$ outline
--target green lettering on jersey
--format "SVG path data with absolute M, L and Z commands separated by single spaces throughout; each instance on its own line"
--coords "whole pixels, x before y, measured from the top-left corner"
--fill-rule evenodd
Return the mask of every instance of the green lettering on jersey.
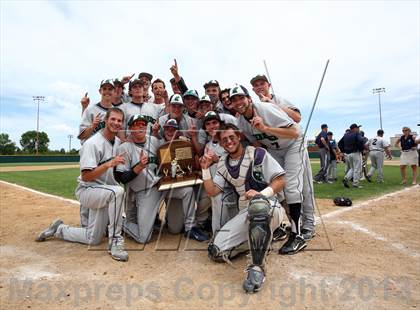
M 253 134 L 254 137 L 258 140 L 262 140 L 267 139 L 271 141 L 276 141 L 278 138 L 274 136 L 270 136 L 264 133 L 260 133 L 262 134 Z

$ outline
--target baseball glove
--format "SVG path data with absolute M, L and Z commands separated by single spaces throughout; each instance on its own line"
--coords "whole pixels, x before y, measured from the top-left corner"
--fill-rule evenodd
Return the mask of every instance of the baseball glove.
M 352 202 L 350 198 L 344 197 L 337 197 L 333 199 L 335 205 L 338 206 L 343 206 L 348 207 L 352 205 Z

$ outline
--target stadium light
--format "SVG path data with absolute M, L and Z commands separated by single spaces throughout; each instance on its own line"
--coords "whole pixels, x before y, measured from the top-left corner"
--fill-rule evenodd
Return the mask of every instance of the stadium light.
M 33 101 L 36 102 L 37 102 L 37 133 L 35 146 L 36 150 L 36 155 L 38 155 L 39 149 L 39 105 L 40 101 L 44 102 L 45 98 L 44 96 L 33 96 Z
M 378 94 L 379 106 L 380 125 L 380 129 L 383 129 L 382 125 L 382 121 L 381 106 L 381 95 L 380 97 L 381 92 L 385 92 L 385 88 L 375 88 L 372 90 L 373 94 L 377 93 Z

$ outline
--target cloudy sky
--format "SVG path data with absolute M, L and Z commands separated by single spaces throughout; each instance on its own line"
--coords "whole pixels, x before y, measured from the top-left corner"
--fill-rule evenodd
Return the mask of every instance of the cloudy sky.
M 40 106 L 40 130 L 49 133 L 51 149 L 68 148 L 68 134 L 77 136 L 81 110 L 80 99 L 87 91 L 93 103 L 99 101 L 98 84 L 100 80 L 146 71 L 167 81 L 171 78 L 170 67 L 175 57 L 178 61 L 179 69 L 188 86 L 203 93 L 202 83 L 215 78 L 226 88 L 237 82 L 248 87 L 251 76 L 265 72 L 263 60 L 267 62 L 275 93 L 299 106 L 303 113 L 303 126 L 307 124 L 309 114 L 326 61 L 331 60 L 308 131 L 312 137 L 322 123 L 327 123 L 338 138 L 352 122 L 360 123 L 369 137 L 379 128 L 378 96 L 371 93 L 373 88 L 383 87 L 387 90 L 382 96 L 382 109 L 383 125 L 387 137 L 400 133 L 401 127 L 407 125 L 418 131 L 417 125 L 420 121 L 420 16 L 419 1 L 254 1 L 187 1 L 183 2 L 173 1 L 8 1 L 1 0 L 0 85 L 1 114 L 0 131 L 7 133 L 17 144 L 22 133 L 28 130 L 35 130 L 37 110 L 31 96 L 42 95 L 47 99 Z M 73 140 L 73 146 L 79 148 L 79 143 Z

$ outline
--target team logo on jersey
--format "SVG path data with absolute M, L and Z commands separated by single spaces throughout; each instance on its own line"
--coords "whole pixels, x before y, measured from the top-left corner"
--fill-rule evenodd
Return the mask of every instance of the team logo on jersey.
M 262 182 L 264 182 L 263 171 L 263 169 L 262 165 L 254 165 L 253 167 L 252 174 L 253 178 L 257 181 Z
M 105 128 L 105 121 L 101 121 L 95 128 L 93 131 L 93 133 L 95 133 L 99 131 L 104 128 Z
M 252 135 L 258 140 L 262 140 L 267 139 L 271 141 L 275 141 L 279 139 L 278 138 L 274 136 L 270 136 L 264 133 L 257 133 Z

